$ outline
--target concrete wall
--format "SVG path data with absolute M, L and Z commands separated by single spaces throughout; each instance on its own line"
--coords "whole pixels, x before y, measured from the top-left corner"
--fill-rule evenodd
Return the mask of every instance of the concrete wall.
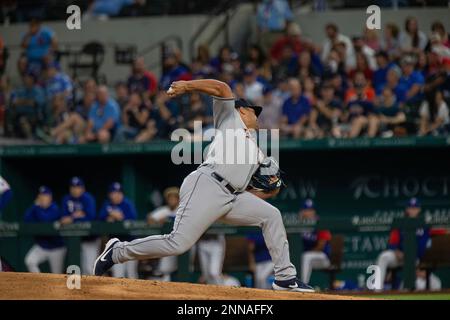
M 324 26 L 329 22 L 335 22 L 339 27 L 341 32 L 350 36 L 360 34 L 364 28 L 366 20 L 369 15 L 367 15 L 365 9 L 356 9 L 352 10 L 337 11 L 321 12 L 314 12 L 296 15 L 295 20 L 302 28 L 304 36 L 310 38 L 317 43 L 321 43 L 325 37 Z M 413 16 L 418 19 L 420 29 L 429 35 L 431 23 L 436 20 L 440 20 L 450 32 L 450 8 L 420 9 L 416 8 L 414 9 L 401 9 L 397 10 L 385 9 L 381 9 L 381 24 L 382 28 L 386 23 L 393 22 L 397 24 L 401 30 L 407 16 Z
M 81 30 L 68 30 L 64 22 L 52 22 L 47 24 L 56 31 L 60 44 L 70 44 L 83 43 L 93 40 L 97 40 L 107 44 L 107 52 L 101 72 L 107 75 L 110 84 L 120 79 L 125 79 L 129 72 L 128 67 L 114 65 L 112 45 L 116 43 L 137 45 L 139 51 L 169 35 L 178 35 L 183 41 L 184 55 L 185 61 L 190 61 L 189 43 L 192 36 L 207 18 L 207 15 L 193 15 L 191 16 L 170 16 L 135 18 L 131 19 L 121 18 L 105 21 L 83 21 Z M 297 13 L 295 19 L 302 27 L 304 36 L 311 38 L 315 43 L 321 43 L 324 38 L 324 27 L 326 23 L 332 21 L 338 24 L 342 32 L 350 36 L 362 32 L 367 16 L 364 9 L 335 11 L 316 13 Z M 412 15 L 418 17 L 420 28 L 429 33 L 430 23 L 437 19 L 442 21 L 450 31 L 450 8 L 444 8 L 440 9 L 403 9 L 396 11 L 383 9 L 381 13 L 382 25 L 391 21 L 396 22 L 401 28 L 406 17 Z M 242 48 L 255 40 L 255 13 L 252 4 L 241 5 L 229 26 L 230 42 L 235 48 Z M 22 34 L 27 30 L 27 24 L 16 24 L 8 26 L 0 26 L 0 33 L 7 45 L 11 50 L 11 56 L 8 64 L 7 73 L 14 83 L 19 81 L 16 70 L 16 61 L 21 50 L 18 48 Z M 224 18 L 224 14 L 215 19 L 197 43 L 209 42 L 211 49 L 211 53 L 216 54 L 218 49 L 225 41 L 223 32 L 216 37 L 212 42 L 208 41 L 214 31 Z M 153 65 L 158 64 L 159 53 L 157 49 L 151 54 L 145 56 L 147 63 Z M 152 70 L 158 74 L 160 68 L 156 67 Z

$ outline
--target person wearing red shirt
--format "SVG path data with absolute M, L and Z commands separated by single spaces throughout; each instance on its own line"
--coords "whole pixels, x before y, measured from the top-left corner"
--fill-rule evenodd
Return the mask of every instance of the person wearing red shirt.
M 289 46 L 293 49 L 294 53 L 298 55 L 303 49 L 301 38 L 301 31 L 300 27 L 296 24 L 290 23 L 287 29 L 286 35 L 279 38 L 273 45 L 270 50 L 270 55 L 273 60 L 278 61 L 282 58 L 284 47 Z

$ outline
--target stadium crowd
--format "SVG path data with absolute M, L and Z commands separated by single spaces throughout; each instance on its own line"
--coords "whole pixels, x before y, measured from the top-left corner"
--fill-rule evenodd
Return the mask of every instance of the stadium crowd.
M 392 22 L 385 25 L 381 34 L 367 28 L 359 35 L 350 37 L 341 33 L 337 25 L 330 23 L 325 26 L 326 39 L 321 45 L 303 37 L 300 27 L 291 20 L 292 14 L 286 6 L 275 18 L 266 15 L 262 7 L 258 12 L 259 43 L 252 44 L 243 52 L 238 52 L 229 46 L 222 47 L 216 55 L 212 55 L 207 45 L 199 45 L 195 59 L 190 63 L 183 61 L 181 50 L 169 47 L 163 58 L 163 72 L 159 79 L 148 69 L 142 57 L 135 58 L 127 77 L 110 87 L 91 79 L 79 83 L 63 70 L 55 57 L 58 47 L 55 33 L 36 19 L 30 20 L 28 32 L 22 38 L 23 53 L 17 63 L 17 69 L 22 79 L 22 85 L 11 88 L 4 72 L 6 63 L 11 63 L 5 54 L 0 54 L 0 133 L 5 136 L 38 140 L 50 143 L 72 143 L 146 142 L 155 139 L 167 139 L 173 130 L 182 127 L 194 132 L 200 120 L 204 130 L 212 123 L 211 100 L 197 93 L 170 101 L 165 93 L 173 81 L 207 78 L 216 78 L 230 84 L 236 96 L 264 106 L 260 119 L 260 128 L 279 129 L 282 137 L 309 139 L 328 137 L 349 138 L 361 136 L 382 137 L 413 135 L 447 135 L 450 130 L 449 102 L 450 96 L 450 37 L 443 24 L 436 20 L 428 30 L 421 29 L 416 18 L 409 17 L 402 28 Z M 0 52 L 4 53 L 5 44 L 0 40 Z

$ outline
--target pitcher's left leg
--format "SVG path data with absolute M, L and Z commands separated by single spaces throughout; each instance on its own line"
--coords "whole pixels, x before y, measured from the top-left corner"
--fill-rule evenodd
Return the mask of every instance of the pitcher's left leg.
M 248 192 L 245 192 L 237 195 L 230 212 L 220 220 L 237 225 L 250 226 L 257 226 L 261 227 L 266 244 L 272 258 L 274 265 L 275 278 L 278 280 L 288 280 L 296 277 L 297 274 L 294 265 L 290 262 L 289 246 L 285 229 L 283 223 L 280 211 L 276 207 Z

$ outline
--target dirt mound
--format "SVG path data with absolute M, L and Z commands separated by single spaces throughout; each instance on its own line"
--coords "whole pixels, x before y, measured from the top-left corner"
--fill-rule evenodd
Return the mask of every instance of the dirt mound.
M 81 288 L 71 290 L 67 288 L 67 275 L 0 272 L 0 299 L 84 299 L 161 299 L 165 300 L 188 299 L 204 299 L 225 300 L 229 299 L 282 300 L 294 299 L 307 300 L 323 300 L 327 299 L 338 300 L 359 299 L 354 297 L 314 293 L 315 294 L 279 292 L 264 290 L 185 283 L 151 281 L 145 280 L 118 279 L 107 277 L 81 276 Z

